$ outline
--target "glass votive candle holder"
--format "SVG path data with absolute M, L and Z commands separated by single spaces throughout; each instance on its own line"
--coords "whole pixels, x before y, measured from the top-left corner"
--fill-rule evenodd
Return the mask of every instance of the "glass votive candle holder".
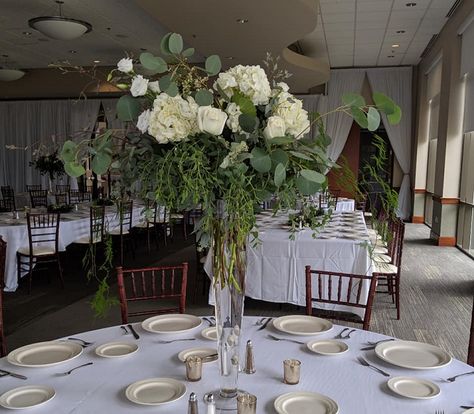
M 193 382 L 198 381 L 201 379 L 202 375 L 202 358 L 198 356 L 190 356 L 186 359 L 185 363 L 186 367 L 186 376 L 187 380 Z
M 245 393 L 247 394 L 241 394 L 237 396 L 237 414 L 256 414 L 257 398 L 255 395 L 249 394 Z
M 286 384 L 293 385 L 298 384 L 300 379 L 300 373 L 301 363 L 299 360 L 293 359 L 288 359 L 283 361 L 284 373 L 284 381 Z

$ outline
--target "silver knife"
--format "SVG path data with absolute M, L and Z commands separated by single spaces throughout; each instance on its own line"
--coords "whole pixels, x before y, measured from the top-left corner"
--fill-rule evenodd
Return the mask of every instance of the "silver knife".
M 259 328 L 256 330 L 259 331 L 265 329 L 269 323 L 273 318 L 269 317 L 271 318 L 268 318 L 266 322 Z
M 14 373 L 9 371 L 3 370 L 0 369 L 0 373 L 3 373 L 18 379 L 27 380 L 28 378 L 26 376 Z
M 138 340 L 140 337 L 131 324 L 128 324 L 127 326 L 130 330 L 132 333 L 134 337 L 134 338 Z

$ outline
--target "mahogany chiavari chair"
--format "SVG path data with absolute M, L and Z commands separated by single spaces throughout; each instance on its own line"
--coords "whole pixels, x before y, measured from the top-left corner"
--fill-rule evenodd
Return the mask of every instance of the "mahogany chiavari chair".
M 92 200 L 92 193 L 87 191 L 81 193 L 82 202 L 91 202 Z
M 81 191 L 77 190 L 70 190 L 69 193 L 69 201 L 72 205 L 81 203 L 83 200 L 83 194 Z
M 473 305 L 471 322 L 471 326 L 469 343 L 468 354 L 467 363 L 472 366 L 474 366 L 474 303 Z
M 56 185 L 56 193 L 69 193 L 70 189 L 70 185 Z
M 184 261 L 181 265 L 175 266 L 167 266 L 151 267 L 136 269 L 124 269 L 121 267 L 117 267 L 117 274 L 121 311 L 122 323 L 127 324 L 129 317 L 148 315 L 155 315 L 167 313 L 185 313 L 188 263 Z M 162 303 L 163 307 L 150 309 L 143 302 Z M 136 310 L 130 311 L 128 306 L 132 303 L 136 304 Z
M 4 279 L 5 275 L 6 255 L 6 250 L 7 244 L 0 235 L 0 356 L 2 357 L 7 354 L 7 350 L 5 337 L 4 333 L 3 310 L 3 299 Z
M 74 243 L 83 244 L 95 244 L 100 243 L 104 241 L 105 227 L 105 206 L 90 206 L 90 216 L 89 235 L 80 238 L 74 241 Z
M 9 186 L 2 186 L 1 188 L 1 192 L 3 200 L 4 208 L 9 210 L 10 211 L 16 211 L 16 207 L 15 194 L 13 188 Z
M 134 248 L 132 240 L 132 232 L 131 234 L 132 226 L 133 201 L 128 201 L 126 202 L 119 202 L 117 212 L 119 219 L 119 225 L 115 228 L 109 231 L 109 235 L 119 237 L 120 243 L 120 265 L 123 266 L 124 260 L 124 246 L 127 242 L 134 256 Z
M 167 245 L 168 236 L 172 236 L 173 229 L 171 221 L 169 212 L 166 207 L 157 205 L 156 209 L 155 228 L 157 232 L 162 234 L 165 246 Z
M 61 206 L 69 205 L 69 200 L 68 193 L 56 193 L 55 196 L 55 204 Z
M 333 319 L 363 324 L 363 330 L 369 330 L 372 307 L 377 280 L 377 276 L 369 276 L 336 272 L 332 272 L 321 270 L 312 270 L 310 266 L 306 266 L 306 314 L 315 316 L 322 315 Z M 321 303 L 347 306 L 364 309 L 365 313 L 362 321 L 354 317 L 348 316 L 346 312 L 323 311 L 312 306 L 316 303 Z M 316 286 L 313 290 L 313 282 L 315 282 Z M 369 285 L 368 292 L 366 286 Z
M 146 232 L 147 248 L 149 254 L 151 250 L 151 233 L 153 232 L 155 240 L 156 247 L 158 248 L 158 227 L 156 223 L 157 219 L 158 209 L 156 202 L 151 202 L 150 200 L 146 200 L 146 205 L 144 210 L 143 219 L 144 220 L 140 219 L 140 222 L 133 226 L 133 229 L 142 232 Z
M 20 280 L 22 272 L 28 272 L 29 286 L 28 291 L 31 292 L 32 280 L 32 276 L 34 265 L 40 263 L 57 263 L 58 269 L 58 274 L 61 285 L 64 289 L 64 283 L 59 254 L 59 235 L 60 213 L 43 213 L 35 214 L 27 213 L 28 241 L 28 245 L 17 250 L 17 268 L 18 280 Z
M 46 207 L 48 206 L 48 202 L 47 197 L 48 193 L 47 190 L 31 190 L 29 191 L 31 206 L 33 208 L 42 207 Z

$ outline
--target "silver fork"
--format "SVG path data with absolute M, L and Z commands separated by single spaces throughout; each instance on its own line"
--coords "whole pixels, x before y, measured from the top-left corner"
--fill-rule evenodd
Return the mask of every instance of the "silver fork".
M 394 341 L 395 339 L 393 338 L 389 338 L 391 339 L 385 339 L 378 341 L 374 342 L 370 341 L 367 341 L 367 344 L 372 345 L 379 345 L 377 344 L 390 341 Z
M 468 372 L 456 375 L 452 377 L 446 379 L 446 381 L 450 382 L 454 382 L 458 377 L 470 375 L 474 374 L 474 371 L 469 371 L 471 372 Z
M 358 357 L 358 360 L 361 364 L 362 365 L 373 369 L 374 370 L 387 377 L 390 377 L 390 374 L 373 365 L 372 365 L 363 358 L 362 357 Z
M 271 334 L 268 334 L 267 336 L 272 339 L 276 341 L 286 341 L 304 345 L 305 343 L 303 342 L 290 339 L 284 338 L 280 338 L 275 336 Z
M 82 339 L 73 337 L 70 337 L 66 339 L 68 340 L 77 341 L 81 342 L 84 346 L 89 346 L 94 344 L 96 342 L 89 342 Z
M 342 335 L 348 330 L 350 329 L 348 328 L 344 328 L 338 335 L 333 338 L 336 339 L 342 339 L 343 337 Z
M 376 342 L 367 342 L 371 344 L 360 349 L 363 350 L 371 350 L 375 349 L 378 344 L 381 343 L 392 341 L 396 340 L 394 339 L 387 339 Z
M 167 344 L 180 341 L 192 341 L 196 339 L 194 338 L 184 338 L 184 339 L 166 340 L 159 340 L 154 342 L 162 344 Z
M 90 363 L 86 363 L 71 369 L 71 370 L 61 373 L 55 374 L 61 376 L 65 376 L 69 375 L 74 371 L 78 369 L 86 366 L 93 365 L 93 362 L 88 362 Z
M 260 326 L 263 325 L 263 324 L 265 320 L 266 319 L 268 318 L 264 317 L 260 319 L 255 323 L 256 326 Z
M 215 326 L 215 322 L 211 320 L 212 319 L 206 317 L 202 317 L 202 319 L 208 323 L 210 327 L 211 327 Z

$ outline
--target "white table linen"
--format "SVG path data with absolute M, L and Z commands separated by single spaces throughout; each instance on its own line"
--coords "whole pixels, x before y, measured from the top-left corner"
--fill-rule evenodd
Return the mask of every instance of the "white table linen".
M 16 220 L 12 218 L 12 213 L 0 213 L 0 234 L 7 243 L 5 278 L 5 291 L 12 292 L 18 288 L 16 251 L 20 248 L 28 245 L 28 232 L 24 213 L 20 212 L 20 219 Z M 59 247 L 60 251 L 64 251 L 68 245 L 81 238 L 89 236 L 90 229 L 89 206 L 81 205 L 78 212 L 73 211 L 72 213 L 61 214 L 61 221 L 59 227 Z M 115 206 L 106 207 L 106 222 L 110 230 L 119 225 L 119 218 L 117 214 Z M 143 206 L 136 205 L 133 210 L 132 217 L 133 225 L 137 224 L 140 220 Z
M 330 332 L 314 337 L 291 336 L 279 333 L 271 325 L 260 332 L 255 324 L 257 318 L 245 318 L 241 345 L 249 338 L 253 343 L 257 373 L 252 375 L 240 374 L 239 387 L 258 396 L 257 413 L 275 413 L 273 402 L 281 394 L 297 391 L 307 391 L 321 393 L 338 402 L 340 414 L 432 414 L 441 408 L 447 414 L 461 413 L 460 405 L 473 405 L 474 376 L 468 376 L 451 383 L 441 380 L 473 369 L 468 365 L 456 360 L 446 367 L 434 370 L 417 371 L 395 367 L 378 359 L 373 351 L 359 351 L 369 341 L 377 341 L 387 337 L 375 333 L 358 330 L 345 342 L 349 345 L 349 351 L 339 356 L 321 356 L 310 352 L 305 346 L 287 342 L 275 342 L 267 337 L 268 333 L 304 341 L 333 338 L 343 327 L 337 326 Z M 56 390 L 56 397 L 44 405 L 30 410 L 36 414 L 93 414 L 97 413 L 118 414 L 145 413 L 178 414 L 187 412 L 187 399 L 192 391 L 198 395 L 200 412 L 205 414 L 205 406 L 202 401 L 203 394 L 218 388 L 218 362 L 206 363 L 203 368 L 203 377 L 201 381 L 193 383 L 185 381 L 185 366 L 177 358 L 178 352 L 191 347 L 211 347 L 214 343 L 201 337 L 200 331 L 208 325 L 204 324 L 192 331 L 178 335 L 153 334 L 143 330 L 139 324 L 134 325 L 141 338 L 136 342 L 131 335 L 124 335 L 119 326 L 73 335 L 96 344 L 86 348 L 81 356 L 69 362 L 48 368 L 23 368 L 9 364 L 4 357 L 0 362 L 0 368 L 28 376 L 26 381 L 8 377 L 2 378 L 0 382 L 0 394 L 23 385 L 48 385 Z M 125 387 L 136 381 L 154 377 L 167 377 L 182 381 L 187 387 L 186 395 L 178 401 L 158 407 L 141 406 L 128 401 L 125 396 Z M 409 376 L 427 379 L 436 383 L 441 389 L 441 394 L 432 400 L 413 400 L 394 395 L 386 386 L 387 378 L 357 362 L 359 355 L 364 356 L 367 360 L 395 376 Z M 123 358 L 110 359 L 98 357 L 94 348 L 104 343 L 118 340 L 125 340 L 139 344 L 138 352 Z M 282 361 L 288 358 L 297 358 L 302 362 L 301 379 L 299 385 L 287 385 L 282 382 Z M 195 341 L 177 342 L 170 344 L 157 344 L 157 340 L 196 337 Z M 93 362 L 92 366 L 80 368 L 67 377 L 56 374 L 88 362 Z M 0 412 L 12 412 L 1 407 Z
M 346 211 L 354 211 L 355 209 L 355 199 L 339 198 L 337 202 L 336 208 L 335 210 L 339 212 Z

